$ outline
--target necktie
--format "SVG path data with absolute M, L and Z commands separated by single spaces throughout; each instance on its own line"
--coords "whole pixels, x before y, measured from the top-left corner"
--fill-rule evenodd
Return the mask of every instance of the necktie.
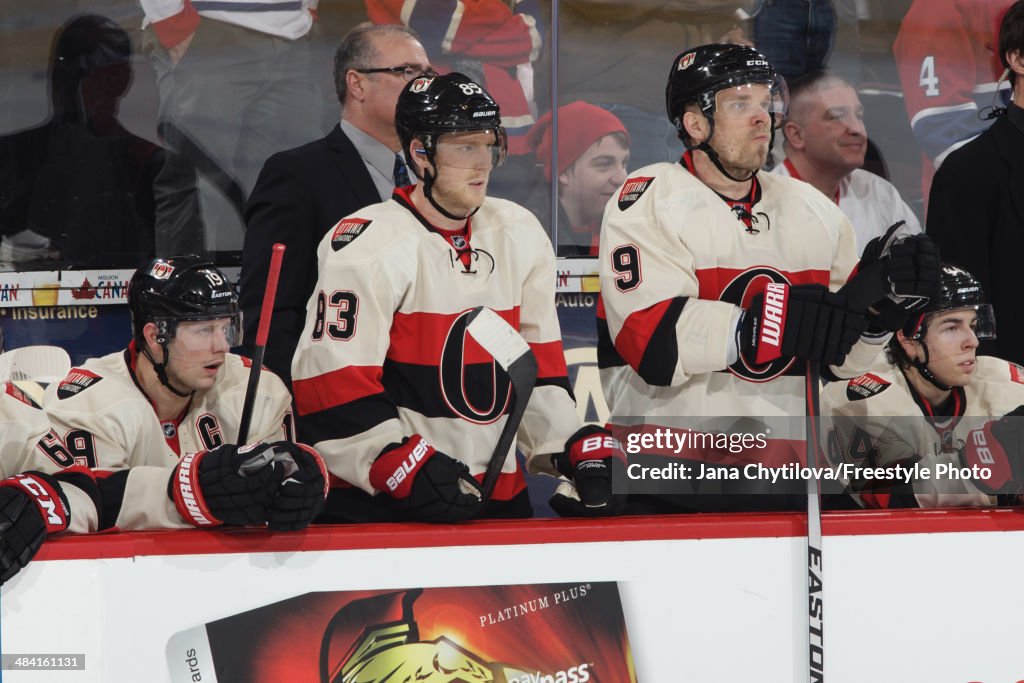
M 396 153 L 393 175 L 394 182 L 396 187 L 404 187 L 411 184 L 407 167 L 403 155 L 400 153 Z

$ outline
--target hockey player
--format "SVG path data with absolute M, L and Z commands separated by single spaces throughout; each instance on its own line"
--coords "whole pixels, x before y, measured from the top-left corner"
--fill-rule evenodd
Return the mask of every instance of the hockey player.
M 518 431 L 518 446 L 532 470 L 573 477 L 583 501 L 562 499 L 575 513 L 608 514 L 616 505 L 611 490 L 612 463 L 622 453 L 602 429 L 580 426 L 569 389 L 554 300 L 555 264 L 550 242 L 536 219 L 522 207 L 486 195 L 492 169 L 503 161 L 507 147 L 499 107 L 481 86 L 460 73 L 410 81 L 398 99 L 396 121 L 404 152 L 419 183 L 397 190 L 390 201 L 372 205 L 340 221 L 318 246 L 319 278 L 292 366 L 299 433 L 323 453 L 331 473 L 344 480 L 332 488 L 325 517 L 349 520 L 407 520 L 446 522 L 482 517 L 525 517 L 531 514 L 524 478 L 511 449 L 490 503 L 482 502 L 478 484 L 507 418 L 510 380 L 465 333 L 467 313 L 476 306 L 488 306 L 516 328 L 530 345 L 539 365 L 537 383 Z
M 976 438 L 971 430 L 982 429 L 993 416 L 1001 416 L 1024 404 L 1024 368 L 994 357 L 976 356 L 979 339 L 995 337 L 995 317 L 978 281 L 968 272 L 948 264 L 942 268 L 941 293 L 927 308 L 893 336 L 887 348 L 890 363 L 882 363 L 870 372 L 847 382 L 831 383 L 822 394 L 824 412 L 832 417 L 827 446 L 831 463 L 867 468 L 893 468 L 897 465 L 929 472 L 930 478 L 916 477 L 901 480 L 895 471 L 891 479 L 859 477 L 856 470 L 839 471 L 848 475 L 852 495 L 865 507 L 879 508 L 969 505 L 995 505 L 998 499 L 966 479 L 953 475 L 953 468 L 962 471 Z
M 939 265 L 932 244 L 921 235 L 897 243 L 886 258 L 879 240 L 871 244 L 861 265 L 866 274 L 839 292 L 857 264 L 852 225 L 833 202 L 811 186 L 786 177 L 757 173 L 765 161 L 778 117 L 784 114 L 784 90 L 768 60 L 750 47 L 713 44 L 682 52 L 672 64 L 666 92 L 668 114 L 688 150 L 678 164 L 658 163 L 633 172 L 605 211 L 600 243 L 601 303 L 598 310 L 599 358 L 603 386 L 614 424 L 633 417 L 657 426 L 679 416 L 799 417 L 805 414 L 804 372 L 809 360 L 828 378 L 856 376 L 873 360 L 914 299 L 880 309 L 880 300 L 863 301 L 868 274 L 877 271 L 887 291 L 920 297 L 933 289 Z M 682 496 L 668 507 L 701 508 L 706 502 L 721 510 L 767 506 L 768 500 L 727 496 L 701 502 Z M 718 461 L 727 467 L 767 455 L 748 451 Z M 785 434 L 773 433 L 767 444 L 786 458 Z M 789 440 L 802 441 L 802 424 Z M 694 493 L 685 482 L 676 492 Z
M 104 479 L 103 506 L 93 511 L 74 510 L 89 531 L 114 527 L 125 529 L 266 525 L 273 529 L 297 529 L 305 527 L 321 508 L 326 491 L 326 470 L 313 448 L 290 442 L 290 397 L 282 382 L 266 369 L 261 374 L 247 444 L 236 443 L 248 375 L 248 360 L 227 351 L 240 343 L 240 319 L 237 296 L 224 274 L 211 264 L 193 256 L 151 260 L 134 274 L 127 290 L 134 339 L 125 351 L 90 360 L 47 388 L 43 405 L 65 446 L 47 453 L 48 471 L 80 465 L 94 470 Z

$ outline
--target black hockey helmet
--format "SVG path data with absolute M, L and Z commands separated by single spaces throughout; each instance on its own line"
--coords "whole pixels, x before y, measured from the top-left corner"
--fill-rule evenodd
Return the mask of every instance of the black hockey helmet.
M 432 163 L 437 150 L 438 138 L 445 133 L 471 132 L 493 130 L 496 137 L 496 151 L 493 166 L 502 165 L 507 152 L 507 136 L 501 124 L 500 107 L 490 95 L 478 84 L 463 74 L 456 72 L 438 76 L 422 76 L 408 83 L 399 96 L 396 108 L 395 123 L 404 152 L 408 154 L 409 145 L 414 140 L 419 140 L 423 143 L 426 156 Z M 410 167 L 415 171 L 415 165 L 410 161 Z
M 782 98 L 784 83 L 766 58 L 758 51 L 750 47 L 732 44 L 710 44 L 696 47 L 679 54 L 673 62 L 666 88 L 666 103 L 668 118 L 682 132 L 682 117 L 686 104 L 697 103 L 701 110 L 710 118 L 715 111 L 715 96 L 719 90 L 747 84 L 764 84 L 773 88 L 773 95 Z
M 909 319 L 902 332 L 909 339 L 922 340 L 927 330 L 927 324 L 931 316 L 937 313 L 965 308 L 973 308 L 977 313 L 975 335 L 980 339 L 994 339 L 996 335 L 995 318 L 992 306 L 987 302 L 981 283 L 968 271 L 950 264 L 943 264 L 940 271 L 940 287 L 938 296 L 932 298 L 927 306 L 918 314 Z

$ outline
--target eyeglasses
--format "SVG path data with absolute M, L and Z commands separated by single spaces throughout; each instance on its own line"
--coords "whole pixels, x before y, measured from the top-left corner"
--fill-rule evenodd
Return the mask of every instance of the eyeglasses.
M 352 69 L 361 74 L 384 73 L 390 73 L 402 76 L 406 82 L 418 77 L 434 77 L 438 75 L 431 67 L 423 68 L 417 65 L 406 64 L 392 67 L 384 67 L 364 69 Z

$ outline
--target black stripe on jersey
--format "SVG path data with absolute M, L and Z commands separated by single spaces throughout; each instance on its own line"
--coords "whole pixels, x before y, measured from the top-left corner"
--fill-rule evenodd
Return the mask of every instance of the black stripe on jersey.
M 561 388 L 567 392 L 571 399 L 575 402 L 575 395 L 569 383 L 568 377 L 565 376 L 559 377 L 539 378 L 536 382 L 535 387 L 548 386 L 552 386 Z
M 97 483 L 102 504 L 98 509 L 99 517 L 99 530 L 107 529 L 115 526 L 124 501 L 127 480 L 131 469 L 123 469 L 105 477 L 97 477 Z
M 599 369 L 615 367 L 619 367 L 627 365 L 626 361 L 618 352 L 615 348 L 611 336 L 606 318 L 597 317 L 597 356 Z
M 315 444 L 322 441 L 351 437 L 362 433 L 389 419 L 398 419 L 398 414 L 394 404 L 386 394 L 381 392 L 308 415 L 296 415 L 296 437 L 301 443 Z
M 638 369 L 639 376 L 647 383 L 656 386 L 666 386 L 670 385 L 679 356 L 678 343 L 676 333 L 676 325 L 688 297 L 675 297 L 671 301 L 664 314 L 650 337 Z
M 101 493 L 96 481 L 93 477 L 81 471 L 72 470 L 55 472 L 52 477 L 62 483 L 66 483 L 74 486 L 82 491 L 89 496 L 100 520 L 101 525 L 99 531 L 105 528 L 102 524 L 103 501 Z
M 397 362 L 387 359 L 384 364 L 382 382 L 385 390 L 397 406 L 409 409 L 427 417 L 455 418 L 462 417 L 446 400 L 441 384 L 441 372 L 437 366 L 422 365 Z M 480 418 L 484 421 L 492 421 L 507 413 L 504 399 L 501 406 L 494 406 L 495 382 L 493 365 L 487 363 L 461 366 L 461 378 L 452 378 L 448 385 L 453 392 L 462 391 L 464 396 L 451 395 L 448 400 L 464 402 L 478 411 L 486 411 L 490 405 L 494 407 L 493 414 Z M 511 390 L 507 377 L 502 382 L 499 374 L 498 391 L 503 397 Z

